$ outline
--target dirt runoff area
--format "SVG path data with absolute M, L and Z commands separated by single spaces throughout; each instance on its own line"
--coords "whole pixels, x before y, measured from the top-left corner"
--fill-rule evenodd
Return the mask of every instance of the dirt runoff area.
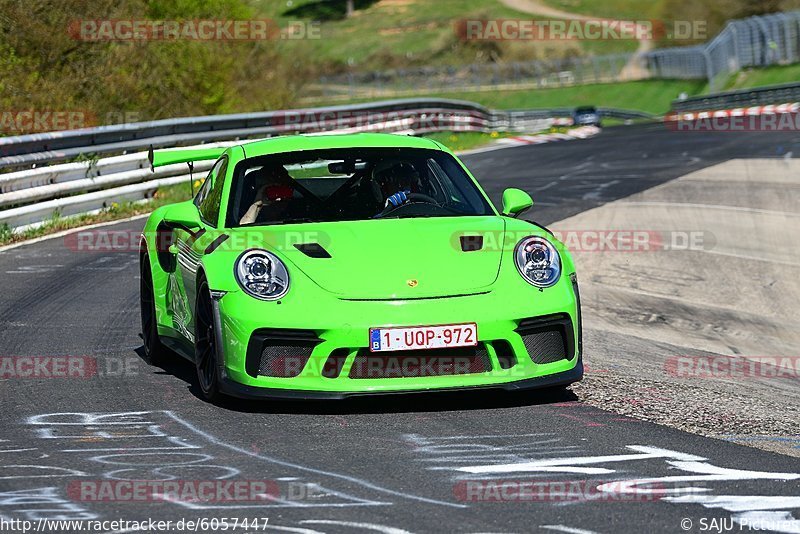
M 733 160 L 697 171 L 662 185 L 556 223 L 552 228 L 574 253 L 581 285 L 587 372 L 585 381 L 572 389 L 586 404 L 693 432 L 800 457 L 800 217 L 800 160 L 776 159 Z

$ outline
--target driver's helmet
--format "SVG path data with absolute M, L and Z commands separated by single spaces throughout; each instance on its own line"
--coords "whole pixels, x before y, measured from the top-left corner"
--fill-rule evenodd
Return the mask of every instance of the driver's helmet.
M 383 198 L 402 191 L 417 192 L 420 190 L 420 175 L 412 163 L 402 160 L 383 160 L 376 164 L 372 171 L 373 181 L 379 188 Z
M 274 167 L 264 167 L 258 170 L 253 173 L 254 184 L 256 192 L 262 192 L 263 196 L 262 200 L 269 201 L 278 201 L 291 198 L 293 194 L 292 179 L 287 170 L 281 164 Z

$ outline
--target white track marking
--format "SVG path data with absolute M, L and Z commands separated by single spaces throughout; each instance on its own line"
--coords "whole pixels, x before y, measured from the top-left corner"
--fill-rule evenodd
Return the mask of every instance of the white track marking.
M 659 484 L 668 485 L 682 483 L 722 481 L 759 480 L 774 480 L 783 481 L 800 479 L 800 474 L 794 473 L 780 473 L 731 469 L 717 466 L 703 462 L 693 461 L 675 461 L 667 460 L 667 464 L 682 471 L 694 474 L 635 479 L 614 482 L 599 485 L 597 489 L 608 493 L 647 494 L 701 494 L 707 492 L 709 488 L 692 486 L 669 488 L 663 488 L 651 489 L 646 486 L 653 484 Z
M 393 527 L 370 523 L 327 520 L 302 520 L 300 524 L 324 524 L 342 526 L 354 529 L 362 529 L 389 534 L 411 534 L 409 531 Z
M 563 467 L 570 470 L 565 472 L 576 473 L 580 472 L 576 466 L 594 464 L 658 458 L 667 458 L 688 461 L 703 461 L 705 458 L 648 446 L 629 446 L 626 448 L 639 452 L 635 454 L 629 454 L 598 456 L 590 456 L 541 460 L 520 463 L 493 465 L 471 466 L 456 468 L 460 471 L 477 474 L 486 473 L 507 473 L 532 471 L 555 472 L 554 467 Z M 586 474 L 595 474 L 597 471 L 586 471 Z M 611 472 L 606 470 L 601 473 Z
M 721 508 L 733 512 L 778 510 L 785 509 L 800 508 L 800 496 L 762 496 L 740 495 L 722 495 L 716 496 L 694 495 L 684 495 L 686 496 L 666 497 L 663 500 L 679 504 L 701 504 L 707 508 Z
M 27 468 L 35 470 L 53 470 L 62 474 L 51 474 L 33 475 L 29 474 L 21 475 L 16 475 L 0 476 L 0 480 L 26 479 L 35 478 L 57 478 L 70 476 L 73 477 L 86 476 L 86 474 L 81 471 L 65 468 L 53 466 L 31 465 L 9 465 L 5 466 L 0 466 L 0 472 L 10 468 Z
M 459 467 L 455 468 L 449 467 L 432 467 L 427 469 L 434 471 L 452 471 L 453 469 L 474 474 L 493 474 L 534 472 L 537 473 L 568 473 L 590 475 L 595 475 L 610 474 L 616 472 L 612 469 L 593 467 L 557 466 L 546 466 L 534 465 L 539 462 L 527 462 L 523 463 L 517 463 L 479 466 Z
M 544 525 L 539 528 L 572 534 L 597 534 L 593 531 L 569 527 L 561 525 Z
M 288 527 L 268 524 L 262 528 L 269 529 L 286 532 L 290 532 L 298 534 L 324 534 L 326 533 L 317 530 L 295 527 Z
M 469 506 L 422 497 L 378 486 L 367 481 L 346 475 L 317 469 L 277 459 L 265 456 L 259 454 L 222 441 L 215 437 L 203 431 L 169 411 L 163 411 L 167 416 L 208 441 L 217 445 L 263 461 L 303 471 L 348 481 L 376 491 L 415 501 L 457 508 L 467 508 Z
M 524 434 L 492 434 L 488 435 L 458 436 L 430 437 L 427 436 L 423 438 L 415 434 L 407 434 L 403 436 L 411 442 L 428 442 L 434 440 L 474 440 L 481 439 L 504 438 L 533 437 L 553 436 L 555 433 L 528 433 Z

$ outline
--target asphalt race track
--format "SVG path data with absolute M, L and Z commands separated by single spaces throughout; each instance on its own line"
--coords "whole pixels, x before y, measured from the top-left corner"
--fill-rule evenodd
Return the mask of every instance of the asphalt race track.
M 258 527 L 238 531 L 267 531 L 304 532 L 568 532 L 577 533 L 700 532 L 722 525 L 740 533 L 760 519 L 775 531 L 800 532 L 800 482 L 799 459 L 686 433 L 582 405 L 571 393 L 510 395 L 479 393 L 400 396 L 319 403 L 265 403 L 230 401 L 219 407 L 201 402 L 195 391 L 192 365 L 177 358 L 164 369 L 148 366 L 140 357 L 137 251 L 78 252 L 57 238 L 0 252 L 0 356 L 73 356 L 94 369 L 89 378 L 1 379 L 0 484 L 0 520 L 54 518 L 59 519 L 194 520 L 202 518 L 259 519 Z M 528 190 L 536 201 L 531 217 L 545 225 L 728 159 L 800 156 L 800 137 L 796 134 L 674 133 L 658 125 L 610 129 L 591 139 L 491 151 L 464 158 L 495 201 L 510 184 Z M 214 503 L 174 502 L 154 494 L 132 501 L 98 501 L 79 484 L 124 479 L 199 481 L 228 480 L 265 481 L 280 494 L 271 500 L 222 499 Z M 144 222 L 139 220 L 107 228 L 137 232 Z M 535 483 L 545 492 L 523 493 Z M 595 489 L 606 482 L 606 493 Z

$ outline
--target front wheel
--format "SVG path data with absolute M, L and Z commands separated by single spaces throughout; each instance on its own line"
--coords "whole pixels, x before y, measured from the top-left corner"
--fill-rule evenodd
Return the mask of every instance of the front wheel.
M 219 340 L 217 338 L 214 315 L 210 292 L 207 282 L 202 281 L 198 290 L 195 319 L 195 359 L 199 388 L 204 399 L 213 403 L 219 400 L 221 396 L 219 384 L 220 379 L 218 369 L 217 353 Z

